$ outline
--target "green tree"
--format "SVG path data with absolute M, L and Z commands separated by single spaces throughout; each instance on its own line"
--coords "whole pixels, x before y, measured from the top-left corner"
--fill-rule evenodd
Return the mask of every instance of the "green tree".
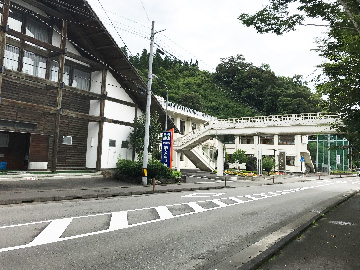
M 141 155 L 144 149 L 145 124 L 146 118 L 144 114 L 136 119 L 133 130 L 130 134 L 130 143 L 137 154 Z M 159 121 L 159 114 L 154 114 L 150 116 L 149 137 L 149 147 L 148 151 L 154 155 L 156 155 L 159 150 L 159 146 L 161 142 L 160 134 L 162 130 L 161 125 Z
M 232 155 L 232 162 L 244 163 L 248 162 L 248 157 L 246 155 L 244 150 L 239 149 L 235 151 Z
M 334 112 L 339 113 L 344 124 L 336 127 L 350 142 L 353 148 L 353 153 L 355 160 L 360 159 L 360 123 L 358 120 L 360 116 L 360 81 L 357 76 L 360 72 L 360 17 L 359 0 L 342 0 L 334 1 L 318 0 L 314 1 L 304 0 L 269 0 L 269 4 L 259 11 L 252 15 L 246 14 L 241 14 L 238 19 L 244 24 L 248 26 L 254 26 L 259 33 L 266 33 L 271 32 L 280 35 L 286 32 L 294 30 L 297 25 L 304 24 L 307 18 L 320 18 L 329 25 L 328 37 L 318 41 L 319 54 L 327 60 L 320 66 L 323 72 L 323 76 L 319 80 L 317 88 L 320 93 L 328 97 L 324 104 L 325 108 L 330 112 Z M 290 12 L 294 10 L 290 8 L 291 4 L 296 4 L 296 12 Z
M 242 55 L 238 55 L 220 60 L 222 61 L 217 67 L 214 77 L 219 83 L 232 90 L 239 99 L 250 107 L 258 111 L 263 115 L 308 113 L 319 111 L 320 96 L 312 94 L 310 90 L 302 80 L 302 76 L 296 75 L 292 78 L 286 77 L 277 77 L 267 64 L 257 67 L 250 63 L 246 62 Z
M 269 174 L 274 168 L 275 162 L 274 158 L 269 156 L 264 156 L 262 159 L 262 166 L 265 171 Z

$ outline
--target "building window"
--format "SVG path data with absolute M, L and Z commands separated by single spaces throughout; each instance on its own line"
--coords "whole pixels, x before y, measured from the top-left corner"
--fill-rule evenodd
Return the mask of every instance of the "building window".
M 90 86 L 91 74 L 88 72 L 77 69 L 73 69 L 73 71 L 71 74 L 71 68 L 69 65 L 65 65 L 64 68 L 64 72 L 63 81 L 66 85 L 78 88 L 84 90 L 89 90 Z M 50 80 L 56 82 L 58 81 L 59 63 L 55 61 L 52 61 L 51 65 Z M 72 78 L 72 80 L 69 79 Z
M 9 140 L 9 134 L 0 133 L 0 147 L 5 148 L 9 147 L 8 146 Z
M 180 121 L 180 132 L 183 136 L 185 133 L 185 121 L 181 120 Z
M 184 154 L 182 152 L 180 155 L 180 161 L 184 161 Z
M 192 123 L 192 130 L 196 130 L 197 126 L 196 123 Z
M 286 156 L 286 165 L 289 166 L 295 166 L 295 156 Z
M 55 61 L 52 61 L 51 63 L 50 76 L 50 80 L 56 82 L 58 81 L 59 63 Z M 63 83 L 64 81 L 65 85 L 69 85 L 70 83 L 70 66 L 66 65 L 64 67 Z
M 240 144 L 254 144 L 254 137 L 252 136 L 241 136 L 240 139 Z
M 28 74 L 42 78 L 45 78 L 46 72 L 46 58 L 35 54 L 31 52 L 27 51 L 24 51 L 23 66 L 23 72 Z
M 18 32 L 21 32 L 22 24 L 22 14 L 19 12 L 11 8 L 9 16 L 8 21 L 9 28 Z
M 73 78 L 72 87 L 75 87 L 84 90 L 89 90 L 90 88 L 90 73 L 78 69 L 74 69 L 73 74 Z
M 44 23 L 37 21 L 33 18 L 28 17 L 26 21 L 26 35 L 30 36 L 43 42 L 49 43 L 50 41 L 49 33 L 48 29 Z
M 260 136 L 260 144 L 273 145 L 274 145 L 274 137 L 272 136 Z
M 233 135 L 225 135 L 224 138 L 224 143 L 227 144 L 235 144 L 235 136 Z
M 295 143 L 295 136 L 286 136 L 280 135 L 282 136 L 279 136 L 278 144 L 281 145 L 294 145 Z
M 116 147 L 116 140 L 110 139 L 109 140 L 109 147 Z
M 18 64 L 19 52 L 19 48 L 8 44 L 6 44 L 6 47 L 4 60 L 4 64 L 7 69 L 16 70 L 18 70 Z

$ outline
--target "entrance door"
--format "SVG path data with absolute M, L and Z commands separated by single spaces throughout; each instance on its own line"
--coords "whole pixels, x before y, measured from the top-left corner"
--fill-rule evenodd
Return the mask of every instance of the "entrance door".
M 7 166 L 6 169 L 13 170 L 27 170 L 30 138 L 30 134 L 23 133 L 7 132 L 0 132 L 0 137 L 1 141 L 0 148 L 0 162 L 7 162 Z
M 30 160 L 29 170 L 46 170 L 48 166 L 49 141 L 49 137 L 48 135 L 44 135 L 32 134 L 31 136 L 29 154 L 29 162 Z

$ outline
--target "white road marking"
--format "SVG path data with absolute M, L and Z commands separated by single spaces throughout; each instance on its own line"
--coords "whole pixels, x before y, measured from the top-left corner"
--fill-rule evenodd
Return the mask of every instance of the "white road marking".
M 126 211 L 120 211 L 118 212 L 113 212 L 111 215 L 111 217 L 109 229 L 111 231 L 127 228 L 129 226 L 128 221 L 128 212 Z
M 187 203 L 195 212 L 196 213 L 204 212 L 205 210 L 204 208 L 199 205 L 195 202 L 190 202 L 188 203 Z
M 196 202 L 189 202 L 178 204 L 164 206 L 150 207 L 139 209 L 115 212 L 95 214 L 84 216 L 80 216 L 61 219 L 31 222 L 23 224 L 9 225 L 0 227 L 0 233 L 6 234 L 6 230 L 22 226 L 28 226 L 34 224 L 50 223 L 33 241 L 27 244 L 4 248 L 0 248 L 0 253 L 8 251 L 22 249 L 47 244 L 53 243 L 90 236 L 101 234 L 123 229 L 139 226 L 156 222 L 190 215 L 213 210 L 255 201 L 261 199 L 269 198 L 286 194 L 316 188 L 324 185 L 319 185 L 317 186 L 306 187 L 294 189 L 272 192 L 248 195 L 227 198 L 234 201 L 236 202 L 232 204 L 227 204 L 221 201 L 222 199 L 226 200 L 226 198 L 207 200 L 207 202 L 214 202 L 217 206 L 210 208 L 204 208 L 199 205 L 200 201 Z M 63 233 L 70 224 L 72 220 L 82 218 L 98 216 L 102 216 L 104 215 L 111 215 L 111 221 L 108 229 L 67 237 L 61 237 Z M 158 213 L 160 218 L 147 221 L 129 225 L 128 222 L 128 213 L 143 210 L 149 210 L 154 208 Z M 177 215 L 172 214 L 168 207 L 177 205 L 189 205 L 194 211 L 189 212 Z M 224 193 L 193 193 L 192 195 L 208 194 L 206 196 L 213 195 L 211 196 L 216 197 L 226 194 Z M 247 201 L 237 198 L 247 198 Z M 336 183 L 330 183 L 326 185 L 332 185 Z M 262 196 L 259 198 L 254 196 Z
M 219 206 L 220 207 L 225 207 L 229 206 L 229 205 L 221 201 L 219 200 L 221 199 L 215 199 L 211 201 L 213 202 Z
M 190 194 L 182 196 L 181 197 L 187 198 L 191 198 L 195 197 L 199 198 L 214 197 L 218 197 L 223 195 L 226 193 L 194 193 Z
M 166 206 L 158 206 L 160 207 L 155 207 L 155 208 L 159 215 L 160 219 L 160 220 L 164 220 L 174 218 L 173 214 L 170 211 Z
M 229 197 L 229 199 L 233 200 L 237 203 L 241 204 L 242 203 L 248 202 L 249 201 L 244 201 L 239 199 L 235 197 Z
M 74 219 L 70 218 L 66 218 L 62 219 L 58 219 L 53 221 L 34 239 L 30 244 L 32 246 L 42 245 L 45 244 L 55 242 L 59 239 L 69 225 L 72 221 Z

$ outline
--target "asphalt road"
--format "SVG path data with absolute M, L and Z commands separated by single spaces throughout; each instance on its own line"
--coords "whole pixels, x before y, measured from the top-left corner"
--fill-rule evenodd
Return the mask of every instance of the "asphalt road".
M 304 220 L 324 209 L 352 190 L 359 189 L 360 184 L 351 178 L 271 185 L 233 188 L 209 191 L 155 194 L 145 196 L 119 197 L 108 199 L 77 200 L 73 201 L 0 206 L 0 265 L 2 270 L 15 269 L 235 269 L 254 257 L 288 231 L 292 230 Z M 233 257 L 237 262 L 228 260 Z

